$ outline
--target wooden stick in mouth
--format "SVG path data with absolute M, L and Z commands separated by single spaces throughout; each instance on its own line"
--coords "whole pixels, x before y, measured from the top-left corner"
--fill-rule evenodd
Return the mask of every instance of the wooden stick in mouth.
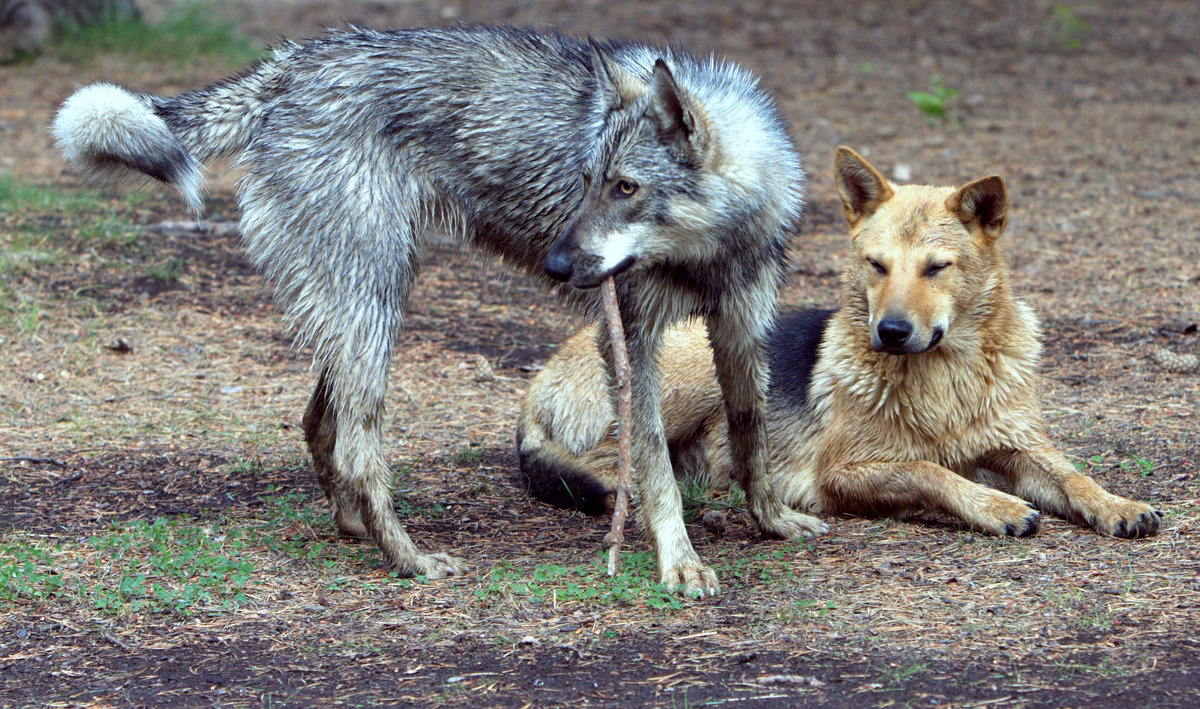
M 607 572 L 609 576 L 615 576 L 617 572 L 619 552 L 623 540 L 624 526 L 628 511 L 632 479 L 631 444 L 631 373 L 623 327 L 619 310 L 614 279 L 610 277 L 601 284 L 603 307 L 613 353 L 614 373 L 617 389 L 618 482 L 611 527 L 604 540 L 604 546 L 608 549 Z

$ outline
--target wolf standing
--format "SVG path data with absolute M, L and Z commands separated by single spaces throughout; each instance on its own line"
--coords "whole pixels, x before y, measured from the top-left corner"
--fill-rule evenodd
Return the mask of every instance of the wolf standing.
M 750 74 L 731 64 L 638 44 L 591 43 L 525 30 L 462 25 L 455 28 L 340 32 L 304 44 L 286 43 L 246 72 L 198 90 L 162 98 L 97 83 L 69 97 L 55 119 L 54 134 L 65 157 L 93 179 L 147 175 L 177 187 L 193 210 L 201 209 L 201 161 L 233 156 L 246 173 L 240 184 L 241 223 L 248 252 L 269 278 L 301 341 L 313 347 L 318 382 L 302 421 L 316 472 L 342 532 L 371 537 L 398 571 L 434 578 L 464 572 L 465 564 L 449 555 L 423 553 L 410 541 L 393 510 L 382 443 L 386 371 L 424 232 L 441 229 L 512 263 L 547 284 L 562 282 L 565 299 L 594 313 L 596 285 L 616 274 L 634 373 L 634 461 L 639 473 L 640 519 L 653 538 L 663 582 L 689 593 L 716 593 L 716 577 L 700 562 L 686 535 L 660 417 L 655 352 L 666 327 L 684 316 L 700 315 L 708 324 L 731 435 L 735 474 L 747 490 L 751 511 L 764 532 L 791 538 L 819 534 L 823 523 L 780 504 L 767 483 L 764 414 L 766 368 L 759 348 L 770 322 L 784 259 L 785 233 L 802 208 L 802 170 L 775 106 Z

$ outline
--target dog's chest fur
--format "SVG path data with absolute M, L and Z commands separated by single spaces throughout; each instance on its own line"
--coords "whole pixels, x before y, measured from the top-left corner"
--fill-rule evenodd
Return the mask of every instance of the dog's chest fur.
M 1025 307 L 1012 303 L 1012 322 L 1016 329 L 1005 334 L 1003 348 L 984 333 L 965 348 L 947 346 L 933 352 L 916 355 L 890 355 L 871 352 L 867 343 L 843 320 L 834 318 L 822 346 L 822 357 L 815 370 L 809 393 L 811 421 L 820 430 L 852 431 L 841 454 L 852 460 L 875 460 L 887 452 L 894 460 L 927 460 L 968 473 L 986 453 L 1020 446 L 1041 428 L 1036 395 L 1037 344 L 1035 320 Z

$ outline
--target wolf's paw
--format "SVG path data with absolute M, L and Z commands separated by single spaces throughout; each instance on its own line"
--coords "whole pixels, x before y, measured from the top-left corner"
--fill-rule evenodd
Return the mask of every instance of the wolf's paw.
M 756 521 L 763 534 L 790 540 L 809 540 L 828 532 L 828 525 L 822 520 L 814 516 L 799 512 L 781 504 L 772 515 L 761 515 Z
M 338 530 L 338 534 L 345 537 L 365 539 L 370 537 L 358 509 L 350 504 L 340 503 L 335 498 L 330 501 L 332 514 Z
M 1087 515 L 1086 520 L 1090 526 L 1102 533 L 1121 538 L 1136 538 L 1152 536 L 1157 533 L 1163 514 L 1146 504 L 1113 495 L 1112 502 L 1099 512 Z
M 351 518 L 342 517 L 336 519 L 336 523 L 339 535 L 345 537 L 359 539 L 366 539 L 370 537 L 369 533 L 359 517 L 356 515 Z
M 462 575 L 469 571 L 469 566 L 462 560 L 444 553 L 420 554 L 409 564 L 407 569 L 402 569 L 401 574 L 407 576 L 423 576 L 428 579 L 439 579 L 451 576 Z
M 1032 535 L 1040 529 L 1041 514 L 1033 505 L 1018 497 L 994 490 L 989 490 L 989 498 L 982 504 L 977 517 L 968 521 L 972 526 L 984 531 L 999 535 L 1021 537 Z
M 693 598 L 701 598 L 716 595 L 720 589 L 715 572 L 710 568 L 697 561 L 685 561 L 666 568 L 662 572 L 661 583 L 669 589 Z

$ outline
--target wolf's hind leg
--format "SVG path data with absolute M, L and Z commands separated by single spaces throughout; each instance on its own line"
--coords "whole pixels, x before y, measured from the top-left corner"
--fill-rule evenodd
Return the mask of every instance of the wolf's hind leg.
M 368 533 L 362 521 L 357 502 L 347 498 L 334 482 L 336 474 L 334 458 L 337 436 L 337 417 L 330 405 L 330 395 L 327 371 L 322 371 L 303 418 L 303 427 L 319 484 L 331 507 L 339 531 L 342 535 L 367 538 Z
M 378 545 L 387 563 L 403 575 L 437 578 L 464 573 L 467 568 L 464 562 L 445 554 L 429 554 L 419 551 L 406 533 L 395 512 L 391 493 L 390 472 L 383 450 L 384 399 L 390 340 L 354 338 L 354 328 L 346 327 L 340 349 L 327 361 L 305 418 L 305 429 L 319 478 L 333 509 L 340 530 L 348 534 L 364 533 Z

